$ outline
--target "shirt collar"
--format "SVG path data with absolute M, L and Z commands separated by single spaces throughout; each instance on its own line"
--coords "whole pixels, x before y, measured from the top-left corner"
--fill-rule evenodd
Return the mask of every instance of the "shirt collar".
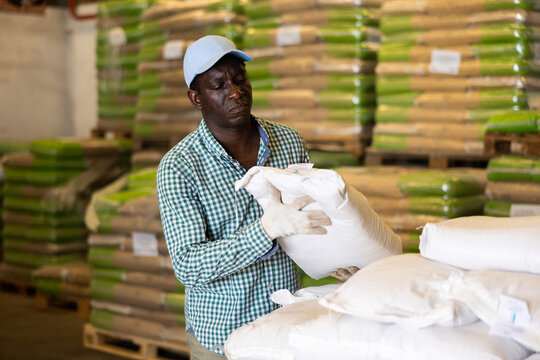
M 212 134 L 203 119 L 199 127 L 199 131 L 201 135 L 202 140 L 209 150 L 211 152 L 218 155 L 222 156 L 229 157 L 229 156 L 223 147 L 219 143 Z M 267 132 L 265 128 L 261 125 L 260 119 L 252 115 L 251 114 L 251 118 L 256 122 L 258 131 L 260 136 L 260 145 L 258 158 L 257 165 L 264 165 L 270 154 L 270 150 L 268 146 L 269 141 L 269 137 Z

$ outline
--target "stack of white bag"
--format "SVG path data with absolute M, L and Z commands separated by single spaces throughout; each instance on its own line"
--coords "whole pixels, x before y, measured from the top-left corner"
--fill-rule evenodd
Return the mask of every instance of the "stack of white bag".
M 496 218 L 470 217 L 426 225 L 422 237 L 423 254 L 428 253 L 436 257 L 448 250 L 456 256 L 444 258 L 447 264 L 430 260 L 417 254 L 408 254 L 388 257 L 377 261 L 363 268 L 336 290 L 317 300 L 310 296 L 306 302 L 288 305 L 232 332 L 224 348 L 229 359 L 311 359 L 379 359 L 436 359 L 440 360 L 461 359 L 493 359 L 510 360 L 525 359 L 532 351 L 540 352 L 540 274 L 534 264 L 540 257 L 540 217 L 504 219 Z M 466 260 L 475 256 L 478 260 L 478 266 L 473 266 L 474 270 L 460 263 L 465 270 L 452 266 L 454 262 Z M 502 260 L 497 255 L 497 249 L 509 259 L 522 256 L 522 263 Z M 480 234 L 489 232 L 491 227 L 491 244 Z M 474 230 L 483 224 L 487 229 L 483 232 Z M 518 272 L 516 266 L 535 273 Z M 528 220 L 520 226 L 514 223 L 524 219 Z M 453 227 L 453 232 L 441 231 Z
M 326 235 L 292 235 L 279 239 L 280 246 L 306 274 L 315 279 L 319 279 L 328 276 L 335 270 L 352 266 L 362 267 L 380 258 L 401 253 L 401 240 L 379 217 L 369 205 L 365 197 L 355 189 L 346 185 L 341 176 L 333 170 L 312 169 L 310 164 L 296 164 L 284 170 L 270 167 L 253 167 L 236 185 L 237 190 L 243 188 L 250 192 L 265 210 L 273 186 L 280 191 L 283 203 L 288 204 L 306 195 L 316 201 L 303 209 L 308 210 L 323 210 L 331 219 L 332 225 L 328 227 Z

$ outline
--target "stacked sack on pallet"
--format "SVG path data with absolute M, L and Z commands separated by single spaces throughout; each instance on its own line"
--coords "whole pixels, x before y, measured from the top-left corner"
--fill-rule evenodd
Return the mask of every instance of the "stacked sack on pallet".
M 88 299 L 90 295 L 90 285 L 92 278 L 92 269 L 90 265 L 85 262 L 74 262 L 60 265 L 46 265 L 37 269 L 33 273 L 33 277 L 35 281 L 36 290 L 42 294 L 47 294 L 72 299 Z
M 224 348 L 229 360 L 325 359 L 444 359 L 507 360 L 538 359 L 539 354 L 530 356 L 532 352 L 540 352 L 540 299 L 538 295 L 540 284 L 540 248 L 537 243 L 540 236 L 540 216 L 529 218 L 495 218 L 477 216 L 448 220 L 435 224 L 427 224 L 422 234 L 421 254 L 406 254 L 386 257 L 375 261 L 361 269 L 342 285 L 303 289 L 288 297 L 270 296 L 275 301 L 284 306 L 275 311 L 239 328 L 230 335 Z
M 0 141 L 0 156 L 10 153 L 14 152 L 18 152 L 27 150 L 27 143 L 8 142 Z M 0 162 L 0 209 L 2 209 L 3 197 L 3 189 L 5 177 L 3 168 Z M 3 258 L 2 237 L 1 230 L 0 233 L 0 263 Z M 0 217 L 0 229 L 3 227 L 2 220 Z
M 149 1 L 143 0 L 114 0 L 100 3 L 98 9 L 97 59 L 98 93 L 98 128 L 104 130 L 123 131 L 129 133 L 133 130 L 136 109 L 138 88 L 137 79 L 137 65 L 139 61 L 138 56 L 142 37 L 141 18 L 144 11 L 149 5 Z
M 378 103 L 373 148 L 389 151 L 404 151 L 425 153 L 438 152 L 457 154 L 482 154 L 485 124 L 490 117 L 505 112 L 531 108 L 538 109 L 540 105 L 540 73 L 538 48 L 540 19 L 538 2 L 523 0 L 463 0 L 452 2 L 441 0 L 406 0 L 386 2 L 381 9 L 381 29 L 383 36 L 377 69 L 377 83 Z
M 175 277 L 162 233 L 155 182 L 156 168 L 150 168 L 131 173 L 95 193 L 87 210 L 85 220 L 88 227 L 92 232 L 88 239 L 89 250 L 88 261 L 93 268 L 93 278 L 90 290 L 92 312 L 90 318 L 91 324 L 97 328 L 174 343 L 185 343 L 184 294 L 184 288 Z
M 196 128 L 201 120 L 201 113 L 193 107 L 187 96 L 187 90 L 182 70 L 182 62 L 185 51 L 190 43 L 205 35 L 220 35 L 231 39 L 241 48 L 245 17 L 241 14 L 243 10 L 237 0 L 207 0 L 194 2 L 172 1 L 160 3 L 148 9 L 143 15 L 142 29 L 143 35 L 138 68 L 139 95 L 134 133 L 134 149 L 138 151 L 134 154 L 133 163 L 138 166 L 155 166 L 167 150 Z
M 437 222 L 450 218 L 482 214 L 484 204 L 485 170 L 475 169 L 453 169 L 445 171 L 397 167 L 345 167 L 336 169 L 347 182 L 365 195 L 370 205 L 393 230 L 402 237 L 403 252 L 418 252 L 419 239 L 421 227 L 428 222 Z
M 245 9 L 249 19 L 244 40 L 245 52 L 255 60 L 246 65 L 253 89 L 253 115 L 289 125 L 298 130 L 307 142 L 309 148 L 317 148 L 322 150 L 353 153 L 357 157 L 363 154 L 364 145 L 369 141 L 375 108 L 374 71 L 380 34 L 378 28 L 378 1 L 343 1 L 325 0 L 309 1 L 255 0 Z
M 488 165 L 487 173 L 488 181 L 485 194 L 487 200 L 484 210 L 485 215 L 501 217 L 507 217 L 540 215 L 540 159 L 530 159 L 517 155 L 506 155 L 500 157 L 491 159 Z
M 30 152 L 15 153 L 4 156 L 3 161 L 5 176 L 3 213 L 4 261 L 0 270 L 0 276 L 7 281 L 32 284 L 31 274 L 34 269 L 46 265 L 61 264 L 84 259 L 86 250 L 86 232 L 83 216 L 85 207 L 92 191 L 115 179 L 126 171 L 129 156 L 127 144 L 95 139 L 81 140 L 37 140 L 30 143 Z

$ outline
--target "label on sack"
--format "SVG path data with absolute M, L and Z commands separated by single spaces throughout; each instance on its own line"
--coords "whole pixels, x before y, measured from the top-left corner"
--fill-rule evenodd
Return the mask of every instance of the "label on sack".
M 501 294 L 499 298 L 499 305 L 492 325 L 490 329 L 490 334 L 509 337 L 510 336 L 522 334 L 530 322 L 531 318 L 527 303 L 521 300 Z
M 283 26 L 278 28 L 276 36 L 276 42 L 278 46 L 284 46 L 297 45 L 301 43 L 301 25 L 290 25 L 288 26 Z
M 532 216 L 535 216 L 540 215 L 540 205 L 526 204 L 512 204 L 510 208 L 510 217 Z
M 133 245 L 133 251 L 135 255 L 142 256 L 158 256 L 158 242 L 157 238 L 154 234 L 148 233 L 134 232 L 132 233 Z
M 434 73 L 456 75 L 459 73 L 459 69 L 461 61 L 461 54 L 456 51 L 443 50 L 437 49 L 433 49 L 431 55 L 431 59 L 429 67 L 429 72 Z
M 123 28 L 121 27 L 116 27 L 109 30 L 108 35 L 108 40 L 110 45 L 113 46 L 119 46 L 126 45 L 127 43 L 127 37 L 125 32 Z
M 172 40 L 166 42 L 163 48 L 163 59 L 166 60 L 178 60 L 182 58 L 184 53 L 183 52 L 185 41 L 181 40 Z

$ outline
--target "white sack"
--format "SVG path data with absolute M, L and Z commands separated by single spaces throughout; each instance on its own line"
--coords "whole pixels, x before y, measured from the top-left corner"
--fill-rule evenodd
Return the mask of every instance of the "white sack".
M 444 326 L 460 326 L 474 322 L 478 319 L 466 306 L 451 298 L 448 293 L 450 277 L 463 277 L 464 271 L 448 265 L 434 262 L 423 258 L 418 254 L 404 254 L 381 259 L 361 269 L 343 284 L 339 289 L 319 300 L 320 304 L 335 311 L 375 321 L 397 323 L 403 327 L 412 329 L 426 327 L 436 324 Z
M 530 356 L 525 359 L 526 360 L 540 360 L 540 354 L 534 354 Z
M 385 324 L 362 319 L 348 315 L 333 313 L 326 313 L 313 320 L 304 322 L 292 327 L 289 338 L 289 347 L 295 352 L 295 360 L 457 360 L 520 360 L 525 358 L 528 354 L 527 350 L 513 340 L 489 335 L 489 327 L 480 321 L 466 326 L 456 328 L 435 326 L 417 330 L 407 330 L 395 324 Z
M 342 284 L 328 284 L 320 286 L 314 286 L 300 289 L 293 294 L 287 289 L 281 289 L 275 292 L 270 295 L 270 299 L 275 303 L 282 306 L 290 305 L 290 304 L 308 301 L 311 300 L 316 300 L 324 296 L 333 292 L 339 288 Z
M 237 189 L 244 187 L 255 197 L 264 210 L 270 194 L 270 185 L 276 187 L 281 193 L 283 203 L 288 204 L 299 198 L 307 195 L 317 202 L 306 206 L 305 210 L 323 210 L 331 219 L 332 225 L 327 228 L 327 235 L 293 235 L 278 239 L 280 246 L 304 272 L 314 279 L 318 279 L 328 276 L 337 269 L 355 266 L 360 268 L 376 260 L 387 256 L 402 253 L 401 240 L 379 217 L 370 206 L 364 196 L 353 188 L 345 184 L 341 176 L 333 170 L 314 169 L 298 166 L 294 166 L 284 170 L 268 167 L 253 167 L 236 184 Z
M 480 319 L 492 327 L 492 330 L 499 334 L 512 338 L 532 350 L 540 353 L 540 275 L 525 273 L 501 271 L 471 271 L 463 277 L 454 279 L 451 289 L 451 296 L 467 304 Z M 501 295 L 512 299 L 505 298 L 501 303 Z M 519 308 L 519 303 L 524 306 L 524 310 Z M 518 305 L 514 304 L 517 299 Z
M 329 311 L 319 305 L 316 300 L 302 302 L 289 305 L 276 310 L 271 313 L 261 317 L 239 328 L 232 333 L 227 340 L 224 347 L 225 354 L 229 360 L 295 360 L 294 354 L 288 346 L 288 335 L 292 326 L 317 317 L 322 314 Z
M 423 256 L 430 259 L 466 269 L 475 270 L 503 270 L 529 272 L 540 274 L 540 216 L 501 218 L 481 216 L 472 216 L 453 219 L 435 223 L 428 223 L 423 229 L 420 239 L 420 251 Z

